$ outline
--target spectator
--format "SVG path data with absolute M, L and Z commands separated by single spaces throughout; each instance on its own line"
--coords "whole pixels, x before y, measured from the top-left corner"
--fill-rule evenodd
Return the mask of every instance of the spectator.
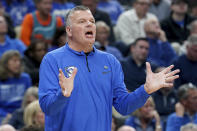
M 197 125 L 192 123 L 189 123 L 183 126 L 181 126 L 181 130 L 179 131 L 197 131 Z
M 181 44 L 182 46 L 183 42 L 184 41 L 185 41 L 189 35 L 189 29 L 187 28 L 190 23 L 195 19 L 193 18 L 187 14 L 188 8 L 188 4 L 186 0 L 173 0 L 171 6 L 172 13 L 171 14 L 168 18 L 164 19 L 161 23 L 161 28 L 165 31 L 167 38 L 170 42 L 177 42 Z
M 173 59 L 177 58 L 176 53 L 171 46 L 171 45 L 168 41 L 166 37 L 165 33 L 160 27 L 160 25 L 157 19 L 148 19 L 145 23 L 144 28 L 146 35 L 146 36 L 148 39 L 150 46 L 149 55 L 148 53 L 148 58 L 151 62 L 155 63 L 160 66 L 164 66 L 165 67 L 170 65 Z
M 62 21 L 60 17 L 56 17 L 55 15 L 51 15 L 52 7 L 52 0 L 34 0 L 37 8 L 38 9 L 34 12 L 26 15 L 23 21 L 21 29 L 21 39 L 28 47 L 30 44 L 32 39 L 39 39 L 43 40 L 50 46 L 57 26 L 58 27 L 59 27 L 63 25 Z
M 30 45 L 25 52 L 25 55 L 23 59 L 24 67 L 24 72 L 28 73 L 30 76 L 32 80 L 32 85 L 38 86 L 39 78 L 39 70 L 40 64 L 42 60 L 42 59 L 47 52 L 47 47 L 46 43 L 43 42 L 38 40 L 33 40 Z
M 93 15 L 96 22 L 99 21 L 104 21 L 110 28 L 110 33 L 109 40 L 110 42 L 114 42 L 115 41 L 113 29 L 110 17 L 107 13 L 98 9 L 97 10 L 97 5 L 99 1 L 100 0 L 81 0 L 81 4 L 88 7 L 91 11 L 91 12 Z
M 24 16 L 28 13 L 30 13 L 34 11 L 35 10 L 35 6 L 33 0 L 2 0 L 2 2 L 5 8 L 5 10 L 11 17 L 11 18 L 13 21 L 14 26 L 20 26 L 23 20 Z
M 128 45 L 132 44 L 135 40 L 136 39 L 140 37 L 144 37 L 145 36 L 144 27 L 144 23 L 147 19 L 152 18 L 156 18 L 156 16 L 150 13 L 148 13 L 149 6 L 150 4 L 150 0 L 136 0 L 134 4 L 134 5 L 133 9 L 131 9 L 121 14 L 118 20 L 117 24 L 115 28 L 115 34 L 116 34 L 118 41 L 119 39 L 122 41 L 127 45 Z
M 108 13 L 110 17 L 111 21 L 114 27 L 116 25 L 118 18 L 122 13 L 124 10 L 123 8 L 118 1 L 110 0 L 100 0 L 97 6 L 97 8 Z
M 112 46 L 109 45 L 113 45 L 113 44 L 109 42 L 108 38 L 110 34 L 110 28 L 105 22 L 101 21 L 97 21 L 96 24 L 96 47 L 99 49 L 112 54 L 119 60 L 123 59 L 123 57 L 120 51 L 116 48 Z
M 125 124 L 135 128 L 136 130 L 137 131 L 141 131 L 145 130 L 150 131 L 162 131 L 162 129 L 160 121 L 160 117 L 158 113 L 155 109 L 154 99 L 153 101 L 152 97 L 149 97 L 144 106 L 134 112 L 134 115 L 130 117 L 126 120 Z
M 64 21 L 65 23 L 65 19 L 67 12 L 68 14 L 68 11 L 74 7 L 75 7 L 75 4 L 73 2 L 66 0 L 53 0 L 53 6 L 52 11 L 54 15 L 62 17 L 61 18 L 63 23 Z
M 20 108 L 25 91 L 31 86 L 31 79 L 29 75 L 25 73 L 22 73 L 21 57 L 18 51 L 11 50 L 6 52 L 5 52 L 1 58 L 0 63 L 0 121 L 9 114 L 13 113 L 16 109 Z
M 179 101 L 175 106 L 175 112 L 168 116 L 167 124 L 166 131 L 180 131 L 181 126 L 182 126 L 190 122 L 195 123 L 196 125 L 197 121 L 197 87 L 190 83 L 188 84 L 181 85 L 179 89 L 178 90 L 177 94 Z
M 49 51 L 51 51 L 60 47 L 64 46 L 67 41 L 67 35 L 65 29 L 65 27 L 63 26 L 58 28 L 57 28 L 54 36 L 52 41 L 52 45 L 50 49 L 49 47 Z
M 29 104 L 34 101 L 38 99 L 38 87 L 31 87 L 27 89 L 23 98 L 22 107 L 18 109 L 14 112 L 13 111 L 11 119 L 7 122 L 15 128 L 18 129 L 22 129 L 20 128 L 24 127 L 24 122 L 23 118 L 24 114 L 24 110 L 27 106 Z
M 171 9 L 170 8 L 170 4 L 165 0 L 153 0 L 150 6 L 149 11 L 151 13 L 155 14 L 157 17 L 159 21 L 161 21 L 168 17 L 169 17 Z
M 34 101 L 28 105 L 25 109 L 24 114 L 24 121 L 26 126 L 32 126 L 30 125 L 35 126 L 33 125 L 40 127 L 44 127 L 45 119 L 44 121 L 45 117 L 44 119 L 44 114 L 41 109 L 39 103 L 39 101 L 37 100 L 35 101 Z
M 7 26 L 8 30 L 8 34 L 11 38 L 15 38 L 16 34 L 14 30 L 13 23 L 13 22 L 10 17 L 9 14 L 8 15 L 5 11 L 5 7 L 4 9 L 2 2 L 0 2 L 0 16 L 3 16 L 5 19 L 8 27 Z
M 173 63 L 175 66 L 175 68 L 177 68 L 181 70 L 180 74 L 178 75 L 180 76 L 178 80 L 175 80 L 175 84 L 174 84 L 176 89 L 181 85 L 186 84 L 184 83 L 189 83 L 189 82 L 197 86 L 197 73 L 193 73 L 196 72 L 197 72 L 197 34 L 193 34 L 189 36 L 186 46 L 186 54 L 184 54 L 180 56 L 176 59 L 175 59 Z
M 0 131 L 17 131 L 10 125 L 7 124 L 5 125 L 0 126 Z
M 121 61 L 122 68 L 124 73 L 124 81 L 129 92 L 132 92 L 145 82 L 146 78 L 146 67 L 145 63 L 147 60 L 147 58 L 149 50 L 149 44 L 147 39 L 145 38 L 139 38 L 131 45 L 130 50 L 130 56 L 125 59 L 126 60 Z M 153 67 L 151 67 L 154 72 L 157 67 L 157 66 L 153 64 L 150 65 Z
M 136 131 L 134 128 L 129 126 L 124 125 L 120 127 L 117 131 Z
M 19 51 L 21 56 L 25 55 L 24 54 L 24 52 L 26 48 L 24 44 L 22 43 L 23 42 L 17 39 L 11 39 L 7 34 L 8 31 L 7 24 L 4 17 L 2 16 L 0 16 L 0 57 L 1 57 L 3 53 L 9 50 L 17 50 Z
M 44 131 L 44 128 L 43 127 L 39 127 L 34 125 L 29 125 L 31 126 L 27 126 L 21 129 L 20 131 Z

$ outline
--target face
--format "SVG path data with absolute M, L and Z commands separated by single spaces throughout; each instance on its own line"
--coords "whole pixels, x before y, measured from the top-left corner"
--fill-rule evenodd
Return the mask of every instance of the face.
M 41 62 L 42 60 L 42 59 L 47 52 L 47 51 L 46 47 L 44 43 L 37 43 L 34 51 L 33 52 L 33 56 L 32 56 L 37 62 Z
M 38 99 L 34 96 L 33 95 L 29 95 L 27 98 L 26 102 L 26 106 L 32 102 Z
M 143 40 L 139 40 L 136 44 L 136 45 L 132 47 L 132 53 L 133 57 L 137 59 L 142 62 L 144 62 L 146 59 L 148 54 L 149 48 L 149 43 L 148 42 Z
M 8 60 L 8 66 L 7 64 L 8 69 L 12 74 L 16 74 L 20 73 L 21 67 L 21 61 L 19 57 L 18 56 L 14 56 Z
M 35 116 L 35 121 L 36 125 L 38 125 L 42 127 L 44 127 L 45 122 L 45 118 L 44 114 L 41 110 L 37 112 Z
M 100 44 L 104 45 L 102 44 L 106 43 L 104 42 L 108 40 L 109 32 L 105 27 L 98 27 L 96 30 L 96 40 L 100 42 Z
M 4 17 L 2 16 L 0 16 L 0 35 L 3 34 L 3 35 L 7 33 L 7 25 Z
M 95 0 L 81 0 L 81 4 L 89 8 L 92 13 L 94 13 L 97 7 L 97 4 Z
M 192 112 L 197 112 L 197 90 L 189 90 L 189 96 L 186 100 L 185 104 L 186 104 L 188 110 Z
M 193 7 L 191 13 L 193 16 L 197 17 L 197 6 L 195 7 Z
M 96 31 L 95 21 L 94 18 L 89 10 L 84 10 L 86 11 L 75 11 L 70 17 L 70 21 L 71 25 L 66 27 L 67 34 L 68 38 L 68 42 L 71 41 L 74 43 L 80 44 L 80 46 L 85 47 L 87 47 L 92 46 L 95 41 Z
M 146 34 L 150 34 L 159 35 L 160 29 L 161 31 L 160 25 L 157 19 L 152 19 L 148 21 L 145 25 L 144 29 L 146 33 Z
M 171 7 L 172 11 L 180 15 L 183 15 L 187 13 L 188 9 L 188 5 L 185 3 L 183 2 L 179 2 L 181 3 L 173 4 Z
M 5 9 L 4 8 L 2 4 L 0 2 L 0 16 L 3 16 L 4 14 Z
M 189 59 L 193 61 L 197 61 L 197 45 L 189 45 L 191 46 L 187 46 L 187 55 Z
M 137 0 L 134 6 L 135 10 L 136 10 L 137 14 L 139 14 L 143 16 L 145 16 L 148 11 L 150 3 L 150 1 L 148 0 Z
M 141 108 L 140 109 L 140 116 L 148 119 L 151 118 L 152 118 L 152 111 L 154 110 L 154 106 L 151 101 L 152 100 L 148 99 L 144 106 Z
M 50 14 L 50 13 L 52 9 L 52 0 L 41 0 L 40 3 L 37 4 L 37 7 L 41 14 L 42 13 L 43 15 L 47 15 Z

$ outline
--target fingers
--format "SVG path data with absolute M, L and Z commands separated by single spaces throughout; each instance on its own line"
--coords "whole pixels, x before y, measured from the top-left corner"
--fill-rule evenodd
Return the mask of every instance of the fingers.
M 77 73 L 77 69 L 78 68 L 74 67 L 73 72 L 70 78 L 73 79 L 74 79 Z
M 63 77 L 65 77 L 63 72 L 62 69 L 59 69 L 59 79 L 61 80 L 65 78 Z
M 151 74 L 152 72 L 151 67 L 149 62 L 146 62 L 146 66 L 147 74 Z
M 173 87 L 173 83 L 166 83 L 162 86 L 165 87 L 169 87 L 169 88 Z
M 165 75 L 166 74 L 170 72 L 171 72 L 171 70 L 174 66 L 175 65 L 171 65 L 169 66 L 162 71 Z
M 180 70 L 178 69 L 175 70 L 167 74 L 166 73 L 166 77 L 174 76 L 176 74 L 180 72 Z
M 180 77 L 178 76 L 180 75 L 173 75 L 175 76 L 171 76 L 167 78 L 166 78 L 165 82 L 168 83 L 173 83 L 174 80 Z

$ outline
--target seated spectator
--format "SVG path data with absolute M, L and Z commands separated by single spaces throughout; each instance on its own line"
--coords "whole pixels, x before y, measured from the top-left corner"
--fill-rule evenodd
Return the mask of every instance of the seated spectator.
M 117 131 L 136 131 L 134 128 L 129 126 L 124 125 L 120 127 Z
M 30 44 L 32 39 L 39 39 L 44 40 L 50 47 L 56 28 L 62 26 L 63 24 L 63 23 L 60 17 L 56 17 L 55 15 L 51 15 L 52 7 L 52 0 L 34 0 L 36 5 L 37 9 L 35 12 L 27 14 L 25 17 L 21 26 L 21 39 L 28 47 Z
M 124 9 L 123 8 L 118 1 L 110 0 L 100 0 L 97 6 L 97 8 L 108 13 L 110 17 L 111 21 L 113 25 L 116 25 L 119 15 L 123 13 Z
M 173 63 L 175 67 L 176 70 L 177 68 L 181 70 L 179 74 L 179 79 L 175 80 L 175 84 L 174 84 L 176 89 L 181 85 L 185 84 L 186 83 L 191 83 L 197 86 L 197 73 L 194 72 L 197 72 L 197 34 L 191 34 L 193 35 L 189 36 L 186 46 L 186 54 L 184 54 L 180 56 L 176 59 L 175 59 Z
M 197 125 L 192 123 L 188 123 L 188 124 L 181 126 L 181 130 L 179 131 L 197 131 Z
M 57 28 L 52 41 L 52 46 L 47 50 L 51 51 L 63 46 L 64 46 L 67 41 L 67 35 L 65 29 L 65 27 L 63 26 L 58 28 Z
M 25 126 L 31 126 L 31 125 L 33 126 L 44 127 L 45 117 L 44 119 L 44 114 L 41 109 L 39 103 L 39 101 L 37 100 L 35 101 L 34 101 L 28 105 L 25 109 L 24 114 L 24 118 Z
M 12 20 L 13 20 L 14 24 L 14 26 L 20 26 L 23 20 L 24 16 L 28 13 L 30 13 L 34 11 L 35 10 L 35 6 L 33 0 L 2 0 L 3 6 L 5 7 L 5 11 L 10 15 Z
M 89 8 L 91 12 L 94 17 L 96 22 L 99 21 L 104 21 L 110 28 L 110 33 L 109 40 L 110 42 L 114 42 L 115 40 L 113 29 L 111 20 L 109 15 L 105 12 L 98 9 L 97 10 L 97 5 L 99 1 L 100 0 L 81 0 L 81 4 Z
M 180 87 L 177 92 L 178 100 L 180 101 L 176 104 L 175 108 L 175 112 L 168 116 L 167 124 L 166 131 L 180 131 L 181 126 L 182 126 L 190 122 L 197 124 L 197 87 L 190 83 L 191 84 L 185 84 L 181 86 Z
M 5 12 L 5 8 L 4 8 L 2 3 L 0 0 L 0 16 L 3 16 L 5 18 L 6 22 L 7 24 L 8 22 L 7 26 L 8 30 L 8 34 L 11 38 L 15 38 L 16 34 L 14 30 L 13 23 L 13 22 L 8 13 Z
M 0 57 L 1 57 L 3 53 L 9 50 L 17 50 L 19 51 L 21 56 L 25 55 L 24 54 L 24 50 L 25 52 L 26 47 L 23 42 L 17 39 L 11 39 L 7 34 L 8 30 L 6 21 L 4 17 L 2 16 L 0 16 Z
M 152 18 L 156 18 L 156 16 L 150 13 L 148 13 L 149 6 L 150 2 L 150 0 L 136 0 L 134 4 L 134 5 L 133 9 L 131 9 L 122 13 L 118 19 L 117 24 L 115 28 L 115 32 L 117 40 L 121 40 L 122 41 L 127 45 L 128 45 L 132 44 L 135 40 L 136 39 L 140 37 L 145 37 L 144 27 L 144 23 L 147 19 Z
M 169 17 L 171 9 L 170 8 L 170 4 L 165 0 L 153 0 L 150 6 L 149 11 L 151 13 L 152 13 L 157 16 L 158 20 L 161 21 L 168 17 Z
M 119 60 L 123 59 L 123 57 L 120 51 L 116 48 L 112 46 L 109 45 L 113 45 L 113 44 L 109 42 L 108 38 L 110 33 L 110 29 L 108 25 L 105 22 L 101 21 L 97 21 L 96 24 L 96 42 L 95 44 L 97 48 L 104 51 L 112 54 Z
M 148 19 L 145 23 L 144 28 L 146 35 L 146 36 L 148 39 L 150 46 L 148 57 L 149 60 L 157 64 L 157 65 L 166 67 L 170 65 L 173 59 L 175 59 L 177 57 L 176 53 L 172 47 L 171 46 L 166 37 L 165 33 L 160 27 L 159 23 L 157 19 Z
M 10 125 L 6 124 L 5 125 L 1 125 L 0 127 L 0 131 L 17 131 L 14 129 L 15 128 Z
M 147 39 L 145 38 L 139 38 L 131 45 L 130 50 L 130 56 L 125 59 L 126 60 L 121 61 L 122 68 L 124 73 L 124 81 L 126 85 L 126 86 L 130 93 L 136 89 L 145 82 L 146 78 L 146 67 L 145 63 L 147 60 L 147 58 L 149 50 L 149 44 Z M 154 72 L 157 67 L 157 66 L 152 63 L 151 66 L 152 66 L 151 68 Z
M 24 114 L 24 110 L 27 106 L 27 105 L 36 100 L 38 100 L 38 87 L 31 87 L 29 88 L 28 88 L 24 95 L 22 104 L 21 108 L 18 109 L 14 112 L 13 112 L 11 117 L 9 121 L 7 122 L 11 125 L 16 129 L 22 129 L 20 128 L 24 127 L 24 122 L 23 118 Z
M 31 86 L 31 79 L 29 75 L 25 73 L 22 73 L 22 66 L 21 57 L 18 51 L 11 50 L 6 52 L 2 55 L 2 56 L 0 60 L 0 121 L 9 114 L 13 113 L 15 110 L 21 107 L 22 100 L 26 90 Z
M 75 4 L 72 2 L 68 0 L 53 0 L 53 4 L 52 11 L 54 15 L 62 17 L 61 18 L 63 23 L 64 21 L 65 23 L 65 19 L 67 12 L 68 14 L 68 11 L 74 7 L 75 7 Z
M 154 101 L 151 96 L 147 101 L 144 106 L 134 112 L 134 115 L 130 117 L 126 120 L 125 124 L 130 126 L 136 129 L 136 131 L 144 131 L 142 130 L 151 131 L 162 131 L 162 129 L 160 121 L 160 117 L 158 113 L 155 109 L 155 106 Z
M 161 28 L 165 31 L 167 38 L 170 42 L 177 42 L 181 44 L 182 45 L 185 40 L 186 40 L 189 35 L 189 29 L 187 28 L 190 23 L 195 19 L 191 17 L 191 16 L 187 14 L 188 10 L 188 4 L 186 0 L 173 0 L 171 6 L 172 13 L 171 14 L 168 18 L 164 19 L 161 23 Z
M 39 69 L 42 59 L 47 52 L 47 46 L 44 42 L 37 40 L 33 40 L 30 45 L 25 52 L 25 55 L 23 59 L 24 67 L 24 72 L 28 73 L 30 76 L 32 80 L 32 85 L 33 85 L 37 86 L 39 81 Z

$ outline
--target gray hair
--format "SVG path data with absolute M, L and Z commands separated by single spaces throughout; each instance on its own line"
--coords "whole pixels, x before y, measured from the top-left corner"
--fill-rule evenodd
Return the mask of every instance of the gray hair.
M 197 45 L 197 34 L 193 34 L 189 36 L 187 41 L 189 42 L 186 44 L 191 45 Z
M 184 125 L 181 127 L 181 131 L 194 131 L 195 130 L 196 131 L 197 129 L 197 125 L 192 123 L 187 123 L 189 124 Z
M 96 24 L 96 28 L 103 27 L 109 32 L 110 32 L 110 27 L 103 21 L 97 21 Z
M 70 26 L 71 25 L 70 16 L 76 11 L 82 11 L 91 10 L 87 7 L 82 5 L 78 6 L 77 6 L 68 11 L 68 12 L 65 18 L 65 24 L 66 22 L 65 26 Z
M 197 87 L 191 83 L 186 83 L 188 84 L 181 85 L 178 90 L 177 94 L 179 101 L 185 99 L 187 99 L 189 95 L 189 90 L 197 90 Z

